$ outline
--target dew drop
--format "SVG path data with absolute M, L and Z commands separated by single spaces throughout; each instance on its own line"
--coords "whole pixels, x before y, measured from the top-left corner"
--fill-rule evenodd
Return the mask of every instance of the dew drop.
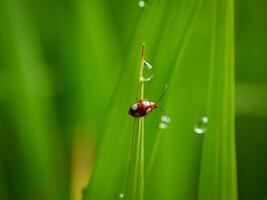
M 121 200 L 119 199 L 124 199 L 124 194 L 123 193 L 119 193 L 116 197 L 116 199 Z
M 144 66 L 147 67 L 147 68 L 152 70 L 152 65 L 146 61 L 144 61 Z
M 162 115 L 161 118 L 161 122 L 159 123 L 159 127 L 160 129 L 164 129 L 168 128 L 168 126 L 170 122 L 171 121 L 169 116 L 165 115 Z
M 146 82 L 150 81 L 153 77 L 153 68 L 151 64 L 145 61 L 144 62 L 143 77 L 140 78 L 141 83 L 142 82 Z
M 162 129 L 164 129 L 168 128 L 168 124 L 163 122 L 160 122 L 159 124 L 159 128 Z
M 161 117 L 161 121 L 166 123 L 170 123 L 170 117 L 166 115 L 164 115 Z
M 194 128 L 194 132 L 198 134 L 202 134 L 206 133 L 207 129 L 206 127 L 208 123 L 208 117 L 204 116 L 205 117 L 201 117 L 197 123 Z
M 138 2 L 138 6 L 142 8 L 145 7 L 145 2 L 142 0 L 141 0 Z

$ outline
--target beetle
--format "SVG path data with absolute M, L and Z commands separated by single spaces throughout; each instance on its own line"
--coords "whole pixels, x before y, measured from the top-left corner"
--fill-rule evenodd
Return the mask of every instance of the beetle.
M 167 84 L 164 91 L 157 102 L 150 101 L 147 99 L 141 99 L 137 101 L 137 102 L 132 105 L 131 106 L 128 111 L 128 114 L 135 118 L 140 117 L 146 116 L 148 114 L 153 110 L 156 108 L 158 108 L 158 104 L 161 100 L 162 98 L 165 94 L 167 89 Z M 159 107 L 161 111 L 166 112 L 160 107 Z
M 128 114 L 134 117 L 141 117 L 146 115 L 152 111 L 153 109 L 157 108 L 158 104 L 154 102 L 150 101 L 146 100 L 148 99 L 144 99 L 142 100 L 138 100 L 137 103 L 133 104 L 129 109 Z

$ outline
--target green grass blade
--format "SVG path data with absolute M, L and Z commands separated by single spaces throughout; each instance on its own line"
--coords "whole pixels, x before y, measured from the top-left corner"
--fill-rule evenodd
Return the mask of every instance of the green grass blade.
M 208 106 L 208 115 L 209 119 L 208 132 L 205 136 L 202 157 L 202 161 L 199 188 L 199 200 L 205 200 L 223 199 L 236 200 L 237 198 L 237 182 L 236 169 L 235 146 L 234 117 L 234 28 L 233 23 L 234 19 L 233 15 L 234 9 L 232 0 L 226 1 L 217 1 L 214 5 L 215 11 L 216 11 L 214 23 L 214 38 L 212 43 L 211 64 L 210 84 Z
M 57 145 L 56 131 L 54 126 L 52 106 L 50 96 L 50 90 L 47 78 L 47 74 L 44 63 L 42 61 L 42 54 L 36 30 L 31 16 L 32 12 L 23 2 L 13 1 L 1 1 L 1 16 L 6 20 L 3 24 L 5 28 L 5 47 L 5 64 L 8 72 L 10 72 L 9 89 L 8 103 L 5 102 L 10 112 L 10 121 L 9 121 L 14 139 L 8 142 L 18 144 L 14 150 L 19 156 L 15 153 L 7 157 L 11 160 L 13 160 L 12 165 L 17 166 L 11 179 L 16 183 L 14 189 L 16 192 L 12 195 L 22 199 L 36 198 L 43 196 L 52 200 L 66 199 L 68 195 L 63 190 L 64 183 L 57 176 L 62 170 L 58 165 L 61 159 L 62 154 L 61 149 Z M 52 181 L 58 188 L 51 186 Z M 8 139 L 6 132 L 3 138 Z M 5 147 L 8 153 L 8 145 Z
M 125 198 L 132 200 L 138 199 L 142 200 L 144 195 L 144 118 L 137 118 L 135 119 L 134 120 L 134 126 L 132 135 L 131 148 L 129 158 L 128 175 L 127 179 L 126 186 Z
M 128 173 L 126 189 L 125 197 L 129 200 L 143 200 L 144 196 L 144 117 L 134 118 L 134 126 L 132 134 L 131 149 L 130 151 Z M 139 84 L 138 99 L 144 99 L 144 83 L 143 79 L 144 57 L 144 43 L 142 46 L 141 60 L 139 78 L 138 80 Z

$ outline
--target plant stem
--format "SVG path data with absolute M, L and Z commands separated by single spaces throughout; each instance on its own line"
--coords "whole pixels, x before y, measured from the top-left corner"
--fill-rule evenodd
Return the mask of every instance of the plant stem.
M 135 118 L 134 123 L 133 133 L 132 137 L 130 153 L 129 161 L 128 176 L 126 195 L 125 195 L 127 200 L 143 200 L 144 192 L 144 118 L 142 117 L 138 117 L 140 118 Z M 142 44 L 141 51 L 141 58 L 140 67 L 138 91 L 138 99 L 143 99 L 144 97 L 144 83 L 142 80 L 143 76 L 144 60 L 144 44 Z

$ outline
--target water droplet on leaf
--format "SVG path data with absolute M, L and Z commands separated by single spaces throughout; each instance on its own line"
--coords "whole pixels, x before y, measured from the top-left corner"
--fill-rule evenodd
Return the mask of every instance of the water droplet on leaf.
M 145 82 L 147 82 L 151 80 L 153 76 L 153 68 L 151 64 L 145 61 L 144 62 L 143 77 L 140 77 L 140 81 Z
M 196 125 L 195 124 L 194 131 L 195 133 L 200 134 L 206 133 L 207 129 L 206 127 L 208 123 L 208 119 L 205 115 L 204 117 L 201 117 Z
M 160 122 L 159 124 L 159 128 L 162 129 L 164 129 L 168 128 L 168 124 L 163 122 Z
M 161 117 L 161 121 L 166 123 L 170 123 L 170 117 L 166 115 L 164 115 Z
M 144 66 L 147 68 L 152 70 L 152 65 L 146 61 L 144 61 Z
M 164 129 L 168 128 L 168 125 L 170 122 L 171 121 L 169 116 L 165 115 L 162 115 L 161 118 L 161 122 L 159 123 L 159 127 L 160 129 Z
M 117 195 L 116 198 L 116 199 L 121 200 L 119 199 L 124 199 L 124 195 L 125 194 L 121 193 Z
M 142 8 L 145 7 L 145 2 L 142 0 L 141 0 L 138 2 L 138 6 Z

